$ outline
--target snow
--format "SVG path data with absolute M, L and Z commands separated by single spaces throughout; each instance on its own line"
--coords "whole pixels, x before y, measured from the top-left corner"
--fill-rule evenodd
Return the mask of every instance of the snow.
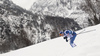
M 0 4 L 3 4 L 3 1 L 0 1 Z
M 12 0 L 14 3 L 22 7 L 23 8 L 27 9 L 28 10 L 29 10 L 33 3 L 34 2 L 37 0 Z
M 83 32 L 82 33 L 82 34 L 77 35 L 76 40 L 75 38 L 75 42 L 77 46 L 73 48 L 70 46 L 69 42 L 67 42 L 62 38 L 64 37 L 60 37 L 50 40 L 37 44 L 27 47 L 13 51 L 7 52 L 9 53 L 1 54 L 0 55 L 1 56 L 100 56 L 100 33 L 99 35 L 100 29 L 100 24 L 97 24 L 99 25 L 88 27 L 89 28 L 85 28 L 81 30 L 77 31 L 77 33 Z

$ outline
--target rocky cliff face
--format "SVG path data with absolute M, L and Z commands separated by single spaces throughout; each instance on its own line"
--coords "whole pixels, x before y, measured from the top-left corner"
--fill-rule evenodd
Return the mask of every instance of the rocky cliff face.
M 90 20 L 92 24 L 99 24 L 100 22 L 100 1 L 98 0 L 84 0 L 85 2 L 80 5 L 82 10 L 86 12 L 85 13 L 89 14 L 89 22 Z
M 84 27 L 86 27 L 100 23 L 100 10 L 99 12 L 100 6 L 100 1 L 98 0 L 83 0 L 85 1 L 79 0 L 39 0 L 33 4 L 32 8 L 30 10 L 32 11 L 28 11 L 14 4 L 12 1 L 8 0 L 0 0 L 0 53 L 7 52 L 11 50 L 13 50 L 21 48 L 34 44 L 54 38 L 58 37 L 59 36 L 58 32 L 67 29 L 78 30 Z
M 35 42 L 35 37 L 33 36 L 35 33 L 33 32 L 37 31 L 33 29 L 36 29 L 36 27 L 38 23 L 35 21 L 38 17 L 38 16 L 33 14 L 30 12 L 25 10 L 18 6 L 14 4 L 12 4 L 14 3 L 8 0 L 0 0 L 0 53 L 5 52 L 12 50 L 18 49 L 23 47 L 28 46 L 35 43 L 36 41 Z M 32 33 L 32 36 L 31 34 L 28 33 Z
M 59 36 L 58 32 L 59 34 L 59 30 L 60 31 L 64 29 L 67 29 L 78 30 L 82 28 L 71 18 L 65 18 L 58 16 L 50 16 L 46 15 L 34 14 L 29 11 L 26 10 L 14 4 L 12 1 L 8 0 L 0 0 L 0 53 L 7 52 L 11 50 L 15 50 L 21 48 L 34 44 L 39 43 L 43 41 L 49 40 L 50 39 L 55 38 Z
M 100 6 L 100 1 L 98 0 L 83 0 L 85 1 L 81 0 L 37 0 L 33 5 L 30 10 L 34 13 L 37 13 L 45 15 L 58 16 L 64 17 L 64 18 L 68 17 L 69 18 L 73 18 L 75 22 L 76 21 L 82 28 L 85 27 L 86 27 L 100 23 L 100 10 L 99 12 Z

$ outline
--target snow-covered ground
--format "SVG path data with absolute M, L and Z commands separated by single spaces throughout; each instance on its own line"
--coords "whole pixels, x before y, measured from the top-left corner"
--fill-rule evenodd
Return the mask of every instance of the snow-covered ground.
M 84 31 L 84 33 L 82 34 L 77 35 L 76 39 L 75 40 L 75 44 L 76 42 L 77 46 L 73 48 L 70 46 L 69 41 L 68 43 L 62 38 L 64 37 L 60 37 L 50 40 L 37 44 L 27 47 L 14 51 L 10 51 L 10 52 L 4 54 L 0 54 L 0 56 L 100 56 L 100 32 L 99 34 L 100 30 L 100 24 L 98 25 L 89 27 L 78 31 L 76 32 L 78 33 L 82 31 Z

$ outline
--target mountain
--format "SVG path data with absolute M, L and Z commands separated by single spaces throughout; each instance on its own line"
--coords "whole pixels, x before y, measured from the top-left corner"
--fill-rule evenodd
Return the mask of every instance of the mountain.
M 100 41 L 100 33 L 99 35 L 100 29 L 100 24 L 98 24 L 98 25 L 90 27 L 88 27 L 78 31 L 75 32 L 79 33 L 82 32 L 82 34 L 77 35 L 76 39 L 75 40 L 75 44 L 76 42 L 77 46 L 73 48 L 70 46 L 69 42 L 67 42 L 62 38 L 64 37 L 59 37 L 55 39 L 46 41 L 38 44 L 34 45 L 21 49 L 15 51 L 11 51 L 11 52 L 0 55 L 1 56 L 100 56 L 100 43 L 99 45 Z
M 0 0 L 0 53 L 8 52 L 8 51 L 17 49 L 28 46 L 36 42 L 34 40 L 32 41 L 31 37 L 28 37 L 29 35 L 27 31 L 28 31 L 29 27 L 28 23 L 29 25 L 30 23 L 30 25 L 34 23 L 36 23 L 34 24 L 38 23 L 33 21 L 37 18 L 37 15 L 35 15 L 29 11 L 27 11 L 24 9 L 16 5 L 10 0 Z M 35 26 L 33 25 L 31 26 L 29 26 L 35 28 Z M 26 22 L 29 21 L 31 22 Z
M 75 22 L 76 21 L 80 26 L 80 27 L 84 28 L 85 27 L 92 26 L 90 25 L 95 25 L 100 23 L 100 10 L 99 12 L 100 8 L 100 1 L 98 0 L 83 0 L 85 1 L 81 0 L 36 0 L 38 1 L 34 2 L 30 10 L 34 13 L 42 14 L 43 15 L 58 16 L 65 18 L 67 17 L 68 18 L 73 18 Z
M 28 46 L 42 42 L 48 40 L 59 37 L 59 32 L 63 30 L 70 29 L 75 31 L 90 26 L 95 25 L 100 23 L 100 17 L 99 13 L 100 5 L 100 1 L 98 0 L 83 0 L 85 1 L 79 0 L 61 0 L 36 0 L 38 1 L 34 3 L 32 7 L 29 11 L 24 9 L 19 6 L 15 4 L 10 0 L 0 0 L 0 53 L 3 53 L 8 52 L 12 50 L 14 50 Z
M 95 25 L 100 23 L 99 9 L 100 1 L 98 0 L 83 0 L 85 1 L 77 0 L 78 1 L 74 0 L 75 1 L 69 0 L 39 0 L 33 4 L 32 8 L 29 11 L 24 9 L 19 6 L 15 4 L 10 0 L 0 0 L 0 53 L 4 53 L 9 51 L 14 50 L 28 46 L 42 42 L 48 40 L 59 37 L 59 32 L 63 30 L 70 29 L 75 31 L 90 26 Z M 60 15 L 61 14 L 63 15 Z
M 12 50 L 14 50 L 28 46 L 42 42 L 48 40 L 55 38 L 59 36 L 59 32 L 66 29 L 71 29 L 76 31 L 77 30 L 82 29 L 76 21 L 75 21 L 71 18 L 65 18 L 58 16 L 53 16 L 45 15 L 35 14 L 30 11 L 28 11 L 15 4 L 10 0 L 0 0 L 0 53 L 3 53 L 8 52 Z

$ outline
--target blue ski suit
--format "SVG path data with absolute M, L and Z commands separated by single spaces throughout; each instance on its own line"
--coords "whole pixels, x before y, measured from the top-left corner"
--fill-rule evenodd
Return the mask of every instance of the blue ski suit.
M 64 39 L 66 39 L 66 41 L 69 41 L 67 39 L 70 39 L 70 45 L 73 47 L 77 46 L 76 45 L 74 42 L 75 39 L 77 35 L 74 31 L 69 30 L 65 30 L 64 33 Z M 67 38 L 65 38 L 65 37 L 66 37 Z

